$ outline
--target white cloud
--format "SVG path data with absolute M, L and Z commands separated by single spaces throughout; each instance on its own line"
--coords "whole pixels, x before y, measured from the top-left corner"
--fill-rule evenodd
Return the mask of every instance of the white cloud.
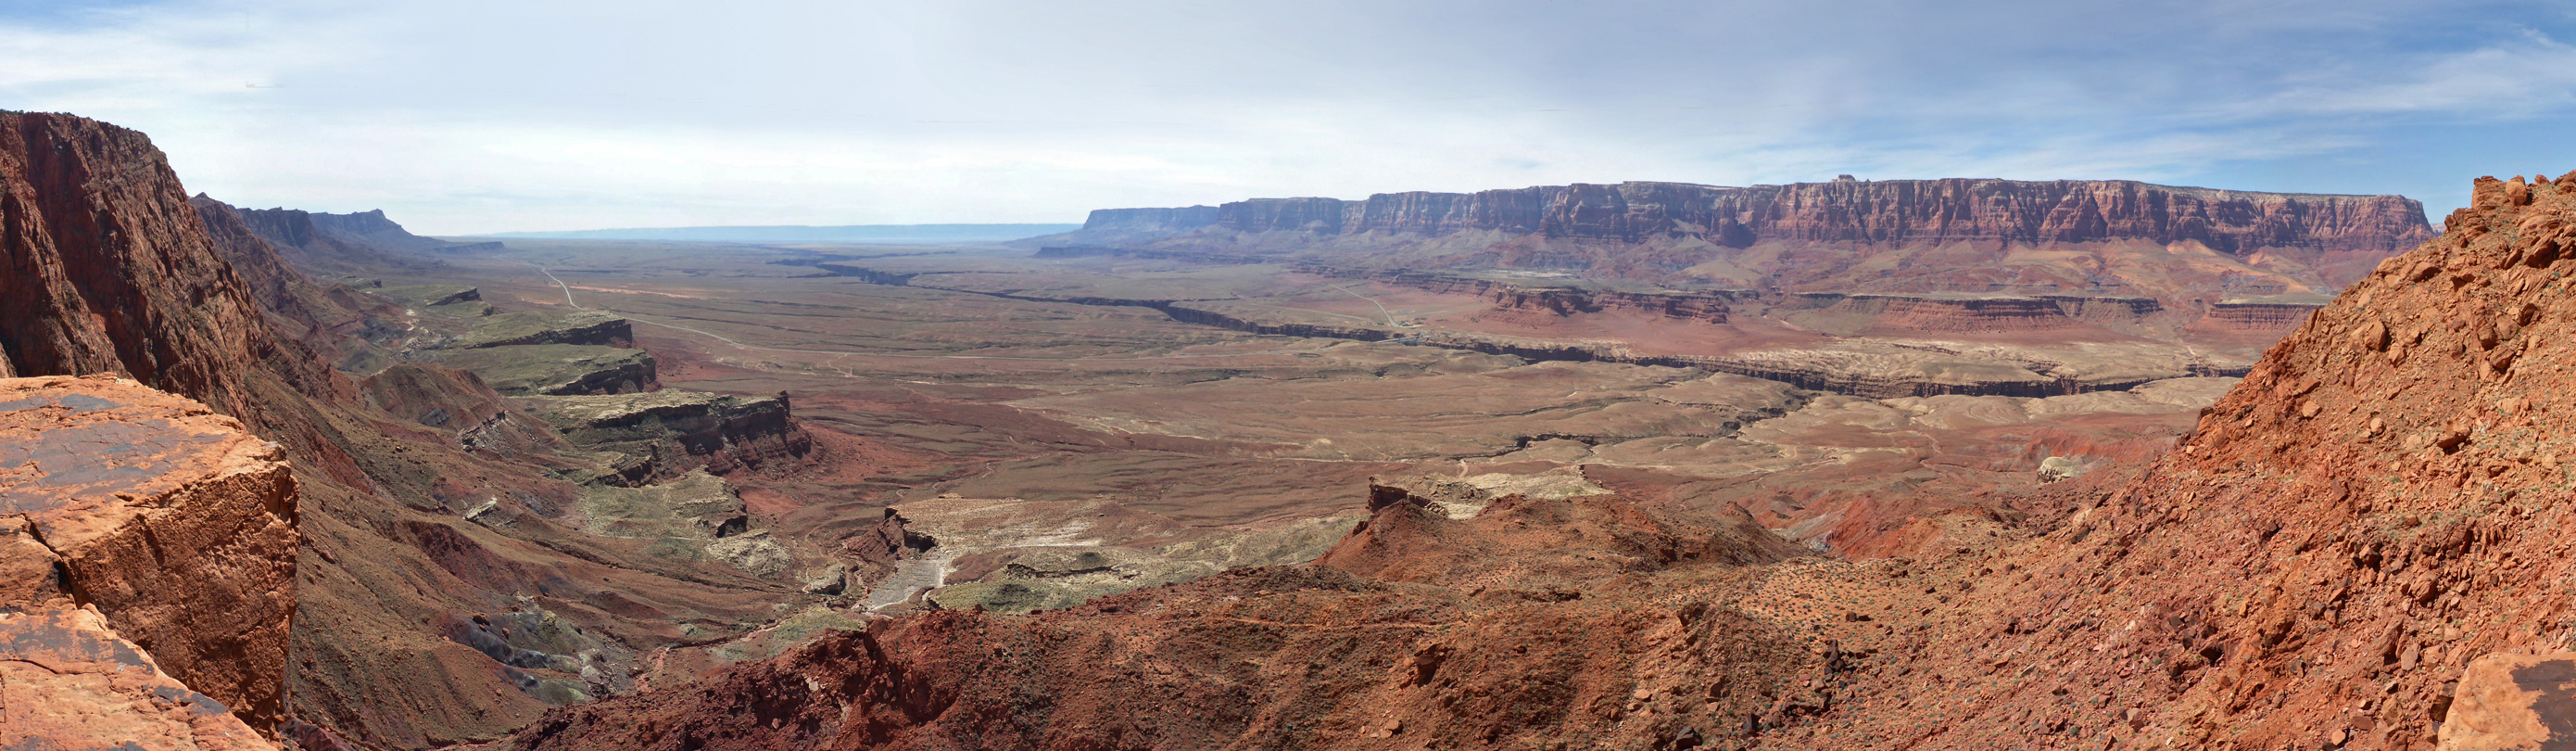
M 213 0 L 127 7 L 84 19 L 0 19 L 0 107 L 73 111 L 151 132 L 192 186 L 237 202 L 342 211 L 382 207 L 423 231 L 449 232 L 704 224 L 1076 221 L 1091 207 L 1212 202 L 1257 195 L 1338 195 L 1648 179 L 1738 184 L 1865 176 L 2131 177 L 2239 187 L 2238 182 L 2388 148 L 2387 129 L 2560 116 L 2576 108 L 2576 53 L 2556 38 L 2570 18 L 2445 22 L 2454 9 L 2401 2 L 1922 4 L 1869 0 L 1834 5 L 1514 2 L 1300 3 L 771 2 L 737 8 L 665 2 L 287 4 Z

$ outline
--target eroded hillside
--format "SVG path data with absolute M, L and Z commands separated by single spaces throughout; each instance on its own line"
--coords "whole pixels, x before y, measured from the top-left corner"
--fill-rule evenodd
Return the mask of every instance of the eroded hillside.
M 2566 649 L 2565 595 L 2542 585 L 2564 574 L 2562 431 L 2562 254 L 2576 238 L 2576 174 L 2558 181 L 2480 181 L 2476 205 L 2449 218 L 2447 235 L 2381 266 L 2275 349 L 2171 452 L 2137 475 L 2101 474 L 2025 497 L 2026 516 L 1955 514 L 1928 518 L 1915 556 L 1872 563 L 1739 554 L 1710 559 L 1700 534 L 1652 504 L 1603 496 L 1548 502 L 1505 498 L 1462 520 L 1402 489 L 1377 493 L 1373 518 L 1312 566 L 1239 573 L 1026 618 L 947 614 L 878 623 L 698 687 L 616 699 L 560 713 L 520 737 L 535 746 L 760 747 L 946 747 L 995 739 L 1007 745 L 1105 747 L 1633 747 L 1926 748 L 2011 747 L 2422 748 L 2435 742 L 2466 664 L 2485 654 Z M 1503 608 L 1511 617 L 1475 617 L 1476 606 Z

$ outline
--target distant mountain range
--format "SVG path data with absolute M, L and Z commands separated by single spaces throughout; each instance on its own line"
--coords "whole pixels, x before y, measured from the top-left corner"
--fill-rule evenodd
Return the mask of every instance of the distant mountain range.
M 489 233 L 481 237 L 509 238 L 671 241 L 913 244 L 998 242 L 1073 231 L 1083 227 L 1077 224 L 924 224 L 914 225 L 781 226 L 722 226 L 606 229 L 569 231 Z

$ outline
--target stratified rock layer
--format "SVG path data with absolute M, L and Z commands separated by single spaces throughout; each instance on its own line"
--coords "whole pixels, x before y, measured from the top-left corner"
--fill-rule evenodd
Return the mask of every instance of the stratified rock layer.
M 420 355 L 438 363 L 475 372 L 500 393 L 511 395 L 550 395 L 557 396 L 632 393 L 659 389 L 654 358 L 644 350 L 590 345 L 515 345 L 425 352 Z
M 786 396 L 758 398 L 669 390 L 650 393 L 609 395 L 525 397 L 521 402 L 562 431 L 565 440 L 577 446 L 621 453 L 635 460 L 629 478 L 635 482 L 667 480 L 701 467 L 720 475 L 742 470 L 776 469 L 803 459 L 812 451 L 812 440 L 792 418 Z
M 205 406 L 116 378 L 0 378 L 0 513 L 9 525 L 0 561 L 12 581 L 0 587 L 0 610 L 92 608 L 122 637 L 150 653 L 159 670 L 231 707 L 244 721 L 266 729 L 283 720 L 282 695 L 290 619 L 294 611 L 297 486 L 278 446 L 252 437 L 232 418 L 212 414 Z M 49 615 L 19 625 L 50 623 L 70 629 Z
M 2084 242 L 2120 237 L 2169 242 L 2195 241 L 2229 254 L 2262 247 L 2306 246 L 2326 250 L 2394 252 L 2430 236 L 2419 203 L 2402 197 L 2263 193 L 2154 185 L 2131 181 L 2020 181 L 1956 178 L 1935 180 L 1853 181 L 1736 187 L 1644 182 L 1531 187 L 1461 194 L 1420 192 L 1377 194 L 1359 202 L 1324 198 L 1254 199 L 1223 204 L 1207 224 L 1244 232 L 1303 231 L 1343 234 L 1386 232 L 1433 234 L 1480 230 L 1563 238 L 1639 241 L 1653 236 L 1684 235 L 1738 248 L 1763 240 L 1900 243 L 1961 241 Z M 1176 212 L 1151 216 L 1164 226 L 1182 226 L 1180 209 L 1095 212 L 1090 222 L 1127 227 L 1150 211 Z
M 158 152 L 142 134 L 64 115 L 0 112 L 0 223 L 0 311 L 0 376 L 100 372 L 127 374 L 155 388 L 201 396 L 220 409 L 246 408 L 249 371 L 264 364 L 299 384 L 323 379 L 317 359 L 283 352 L 236 273 L 201 228 L 199 217 Z

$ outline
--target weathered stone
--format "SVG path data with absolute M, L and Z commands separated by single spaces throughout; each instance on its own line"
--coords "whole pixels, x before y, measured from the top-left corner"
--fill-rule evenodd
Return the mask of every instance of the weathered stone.
M 2576 653 L 2533 655 L 2500 653 L 2483 656 L 2471 662 L 2457 683 L 2448 712 L 2441 725 L 2438 748 L 2448 751 L 2503 751 L 2507 749 L 2559 748 L 2576 743 Z
M 203 405 L 114 377 L 0 379 L 0 513 L 17 521 L 0 529 L 0 569 L 12 573 L 0 610 L 43 612 L 92 607 L 120 637 L 145 646 L 159 670 L 235 709 L 251 726 L 270 728 L 283 717 L 283 678 L 289 619 L 294 611 L 297 487 L 279 446 L 247 435 L 238 421 L 212 413 Z M 32 583 L 20 576 L 42 572 Z
M 234 715 L 222 701 L 193 690 L 159 668 L 148 654 L 110 629 L 107 619 L 91 608 L 0 613 L 0 748 L 40 751 L 84 749 L 228 751 L 277 748 Z
M 2075 460 L 2060 456 L 2049 456 L 2042 461 L 2037 470 L 2038 479 L 2044 483 L 2066 480 L 2082 474 L 2084 467 Z

